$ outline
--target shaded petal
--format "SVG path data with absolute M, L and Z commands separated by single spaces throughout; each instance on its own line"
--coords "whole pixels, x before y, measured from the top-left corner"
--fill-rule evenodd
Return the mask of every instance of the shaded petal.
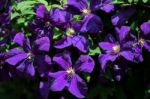
M 140 28 L 142 31 L 144 35 L 150 34 L 150 22 L 144 22 L 140 27 Z
M 76 8 L 81 11 L 88 8 L 88 1 L 86 0 L 68 0 L 68 1 L 67 5 L 70 6 L 74 7 L 75 8 Z
M 67 84 L 67 73 L 64 71 L 58 71 L 60 72 L 53 73 L 49 73 L 49 76 L 53 78 L 54 78 L 54 79 L 51 84 L 50 89 L 53 91 L 62 91 L 65 87 Z
M 49 91 L 50 87 L 50 83 L 41 81 L 39 85 L 39 88 L 40 94 L 42 98 L 43 99 L 48 99 Z
M 65 28 L 68 26 L 69 22 L 71 22 L 72 18 L 73 19 L 72 15 L 68 12 L 62 9 L 56 8 L 57 9 L 52 9 L 50 13 L 51 18 L 54 25 L 59 26 L 62 28 L 62 27 Z
M 26 60 L 27 61 L 22 62 L 17 68 L 17 70 L 18 70 L 23 73 L 25 72 L 27 75 L 34 76 L 35 74 L 35 70 L 32 62 L 30 62 Z
M 87 55 L 81 55 L 77 61 L 74 67 L 75 67 L 75 69 L 78 73 L 78 71 L 83 72 L 91 73 L 93 71 L 95 64 L 94 60 L 89 56 Z
M 132 47 L 132 48 L 134 56 L 135 61 L 140 62 L 144 61 L 143 60 L 142 51 L 142 49 L 138 44 Z
M 34 61 L 34 62 L 38 67 L 37 66 L 40 76 L 44 76 L 44 74 L 48 73 L 49 69 L 50 70 L 52 62 L 51 63 L 51 58 L 47 55 L 36 55 Z
M 10 65 L 14 65 L 18 64 L 18 63 L 26 58 L 27 58 L 27 53 L 21 53 L 23 54 L 18 54 L 11 57 L 7 59 L 6 58 L 6 62 L 10 64 Z
M 53 61 L 57 63 L 58 65 L 59 63 L 59 67 L 60 65 L 63 69 L 67 70 L 71 65 L 72 67 L 71 57 L 70 56 L 70 52 L 66 51 L 62 52 L 64 53 L 57 54 L 53 57 Z
M 105 70 L 107 63 L 111 61 L 112 62 L 114 62 L 118 56 L 118 55 L 113 54 L 115 55 L 111 54 L 100 54 L 99 57 L 99 63 L 101 63 L 101 69 L 104 70 Z
M 64 48 L 72 45 L 72 37 L 69 37 L 67 36 L 65 37 L 61 40 L 57 41 L 54 46 L 56 48 L 63 49 Z
M 85 17 L 82 22 L 82 26 L 80 31 L 83 32 L 96 33 L 98 33 L 102 31 L 103 27 L 102 21 L 101 18 L 96 15 L 92 14 L 90 14 L 86 16 Z
M 99 10 L 100 9 L 106 12 L 107 13 L 108 13 L 114 10 L 114 6 L 115 5 L 111 4 L 112 0 L 91 0 L 90 4 L 90 8 L 93 10 Z
M 36 48 L 37 49 L 40 51 L 44 51 L 48 52 L 50 48 L 50 41 L 48 37 L 43 37 L 38 39 L 33 43 L 36 45 L 34 45 Z
M 145 49 L 147 49 L 150 53 L 150 40 L 146 40 L 144 44 Z
M 116 32 L 117 35 L 120 41 L 122 41 L 126 38 L 130 31 L 130 27 L 128 26 L 121 26 L 120 28 L 118 27 L 115 28 Z
M 106 42 L 100 42 L 99 45 L 99 47 L 106 51 L 112 51 L 112 49 L 115 44 L 114 43 Z
M 79 98 L 84 98 L 87 91 L 87 86 L 85 82 L 76 74 L 72 77 L 72 79 L 70 85 L 68 89 L 70 93 Z
M 12 48 L 14 49 L 10 49 L 6 54 L 7 57 L 11 57 L 18 54 L 22 54 L 25 53 L 25 52 L 18 48 Z
M 44 18 L 45 14 L 48 12 L 45 6 L 43 5 L 45 4 L 42 4 L 38 5 L 38 6 L 36 10 L 36 16 L 40 18 Z
M 14 42 L 23 47 L 25 41 L 25 37 L 23 32 L 19 32 L 21 33 L 17 33 L 14 38 L 13 41 Z
M 125 24 L 126 20 L 128 20 L 135 12 L 136 11 L 134 7 L 131 7 L 125 10 L 123 10 L 116 14 L 111 17 L 111 20 L 114 26 L 115 25 L 116 27 L 116 25 L 120 25 L 118 26 Z
M 131 52 L 133 51 L 121 51 L 123 52 L 118 53 L 126 59 L 130 61 L 134 61 L 134 53 Z
M 81 51 L 85 53 L 87 52 L 89 48 L 89 44 L 87 40 L 84 36 L 78 35 L 76 36 L 74 36 L 72 40 L 73 46 L 76 47 Z

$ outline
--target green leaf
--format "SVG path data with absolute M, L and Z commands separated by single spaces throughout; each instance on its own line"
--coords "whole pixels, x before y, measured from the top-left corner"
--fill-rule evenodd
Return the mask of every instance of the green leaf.
M 147 0 L 143 0 L 144 3 L 147 3 L 149 1 Z
M 18 18 L 17 23 L 20 24 L 24 23 L 25 22 L 25 18 Z
M 18 12 L 15 12 L 11 14 L 11 20 L 12 20 L 20 15 Z
M 31 5 L 33 5 L 38 2 L 34 1 L 23 1 L 17 4 L 17 9 L 22 11 L 26 9 L 34 7 Z
M 96 55 L 100 54 L 101 52 L 99 47 L 95 47 L 97 48 L 91 48 L 89 51 L 89 55 L 93 56 Z

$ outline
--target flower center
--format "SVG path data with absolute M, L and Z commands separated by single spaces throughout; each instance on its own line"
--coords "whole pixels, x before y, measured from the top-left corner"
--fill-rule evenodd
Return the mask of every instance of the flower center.
M 66 71 L 68 75 L 73 75 L 75 72 L 73 68 L 71 67 L 66 70 L 68 71 Z
M 28 53 L 27 58 L 27 59 L 32 60 L 34 56 L 32 53 Z
M 0 61 L 0 69 L 2 69 L 5 63 L 3 62 L 5 61 Z
M 6 29 L 2 30 L 2 33 L 3 37 L 7 37 L 9 34 L 9 30 L 5 28 Z
M 138 42 L 139 45 L 143 46 L 145 42 L 145 40 L 141 38 Z
M 120 45 L 116 45 L 112 47 L 112 51 L 115 53 L 116 53 L 120 52 L 121 48 L 120 49 Z
M 75 32 L 76 31 L 72 28 L 68 28 L 66 33 L 68 36 L 72 36 Z
M 48 20 L 45 24 L 45 27 L 47 27 L 51 26 L 51 24 Z
M 91 11 L 88 9 L 84 9 L 81 11 L 85 14 L 83 15 L 87 15 L 90 14 Z

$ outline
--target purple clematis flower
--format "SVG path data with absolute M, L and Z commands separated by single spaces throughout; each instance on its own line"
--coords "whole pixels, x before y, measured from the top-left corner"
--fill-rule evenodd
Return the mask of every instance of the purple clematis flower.
M 53 31 L 52 33 L 53 29 L 52 20 L 51 19 L 50 12 L 48 12 L 45 6 L 43 5 L 45 4 L 39 4 L 38 6 L 37 4 L 36 11 L 36 18 L 33 22 L 29 23 L 29 27 L 34 33 L 34 35 L 33 36 L 38 39 L 38 38 L 45 37 L 49 37 L 51 40 L 53 37 Z
M 56 47 L 54 48 L 59 48 L 60 49 L 65 48 L 72 45 L 77 48 L 81 51 L 85 53 L 87 52 L 89 48 L 89 44 L 87 38 L 84 36 L 80 34 L 79 35 L 78 29 L 79 25 L 78 27 L 78 23 L 70 23 L 70 27 L 69 25 L 67 29 L 66 27 L 66 35 L 64 35 L 63 39 L 56 42 L 54 46 Z
M 148 35 L 150 35 L 150 22 L 144 22 L 140 27 L 141 31 L 142 31 L 139 37 L 140 38 L 137 38 L 133 35 L 132 34 L 133 40 L 133 44 L 132 44 L 134 52 L 135 50 L 136 59 L 139 61 L 143 61 L 142 52 L 142 48 L 144 48 L 148 50 L 150 53 L 150 40 L 148 40 Z
M 6 62 L 10 64 L 10 65 L 17 66 L 16 69 L 20 71 L 18 72 L 23 72 L 27 74 L 27 75 L 34 76 L 35 74 L 35 67 L 36 69 L 35 65 L 37 65 L 37 68 L 42 68 L 41 65 L 44 67 L 43 65 L 46 63 L 49 64 L 51 64 L 51 60 L 49 56 L 47 55 L 45 55 L 41 54 L 41 51 L 46 52 L 48 52 L 50 47 L 50 42 L 48 38 L 49 37 L 43 37 L 39 39 L 35 40 L 32 46 L 31 47 L 30 42 L 28 38 L 25 38 L 24 33 L 21 32 L 16 34 L 13 41 L 19 45 L 24 49 L 22 50 L 18 48 L 14 48 L 12 49 L 7 53 L 9 56 L 6 60 Z M 42 69 L 40 71 L 41 76 L 43 74 L 43 70 L 45 69 Z
M 90 56 L 86 55 L 81 55 L 75 64 L 75 65 L 72 64 L 70 54 L 68 51 L 66 51 L 60 54 L 58 54 L 53 57 L 53 61 L 57 63 L 62 69 L 63 70 L 54 73 L 50 72 L 49 75 L 49 77 L 53 79 L 51 83 L 50 89 L 53 91 L 61 91 L 66 87 L 70 93 L 79 98 L 84 98 L 85 96 L 85 94 L 87 90 L 87 86 L 84 80 L 81 78 L 80 77 L 77 73 L 91 73 L 93 71 L 94 67 L 95 64 L 93 59 Z
M 101 68 L 104 70 L 105 69 L 108 62 L 111 61 L 111 62 L 115 61 L 118 57 L 122 56 L 123 57 L 127 60 L 130 61 L 134 61 L 134 55 L 131 49 L 131 46 L 128 46 L 130 42 L 127 41 L 127 38 L 129 34 L 130 30 L 131 29 L 127 26 L 121 26 L 120 28 L 116 27 L 116 32 L 118 41 L 114 40 L 116 39 L 111 35 L 107 36 L 107 39 L 109 39 L 105 42 L 100 42 L 99 44 L 100 48 L 102 48 L 105 52 L 105 54 L 100 54 L 99 57 L 99 61 L 101 64 Z
M 111 17 L 111 21 L 114 26 L 119 26 L 124 25 L 127 20 L 136 12 L 136 8 L 134 7 L 129 7 L 128 9 L 124 9 L 118 13 L 114 15 Z
M 90 1 L 94 3 L 91 3 L 90 7 L 88 7 L 88 1 L 86 0 L 79 0 L 81 1 L 75 0 L 68 0 L 67 6 L 70 7 L 74 8 L 76 12 L 78 9 L 78 12 L 82 13 L 84 17 L 84 18 L 81 22 L 82 25 L 81 26 L 80 31 L 82 32 L 97 33 L 101 32 L 103 28 L 103 26 L 102 21 L 100 17 L 93 13 L 95 10 L 95 8 L 93 8 L 97 5 L 101 4 L 99 2 L 99 4 L 95 1 L 91 1 L 93 0 Z M 95 3 L 95 6 L 93 6 L 94 5 Z

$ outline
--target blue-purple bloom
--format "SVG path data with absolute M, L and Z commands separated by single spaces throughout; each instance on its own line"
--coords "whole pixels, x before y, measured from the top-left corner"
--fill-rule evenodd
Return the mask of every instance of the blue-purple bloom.
M 95 8 L 93 8 L 101 3 L 98 3 L 95 1 L 90 0 L 92 1 L 90 2 L 96 2 L 94 3 L 89 3 L 91 4 L 89 8 L 88 5 L 88 1 L 86 0 L 79 0 L 81 1 L 75 0 L 68 0 L 67 6 L 70 7 L 74 8 L 76 10 L 71 10 L 74 11 L 78 11 L 80 14 L 81 12 L 84 17 L 82 21 L 81 22 L 81 26 L 80 31 L 82 32 L 97 33 L 101 32 L 103 28 L 103 26 L 101 18 L 95 14 L 94 15 Z
M 40 68 L 41 65 L 45 65 L 43 63 L 51 64 L 51 60 L 49 56 L 48 55 L 44 55 L 40 53 L 43 51 L 44 52 L 48 52 L 50 47 L 50 42 L 48 38 L 49 37 L 43 37 L 34 41 L 32 46 L 31 47 L 29 39 L 25 37 L 24 33 L 21 32 L 16 34 L 13 41 L 17 44 L 21 46 L 19 47 L 22 47 L 22 49 L 16 48 L 14 48 L 8 51 L 10 52 L 6 53 L 10 56 L 6 59 L 6 62 L 10 64 L 10 65 L 17 66 L 16 69 L 28 75 L 33 76 L 35 75 L 35 68 Z M 35 66 L 36 64 L 37 66 L 37 67 Z M 42 76 L 42 73 L 41 74 Z
M 58 54 L 57 54 L 53 57 L 53 61 L 61 67 L 61 70 L 57 72 L 51 73 L 53 72 L 49 72 L 49 74 L 48 74 L 50 78 L 50 89 L 53 91 L 61 91 L 66 88 L 67 88 L 70 93 L 79 98 L 84 98 L 87 90 L 87 86 L 85 82 L 78 74 L 79 73 L 91 73 L 93 71 L 94 67 L 95 64 L 93 59 L 90 56 L 86 55 L 81 55 L 75 64 L 73 66 L 71 59 L 70 52 L 66 51 L 65 52 Z
M 116 31 L 117 39 L 119 41 L 115 41 L 117 40 L 111 35 L 110 35 L 106 37 L 107 39 L 108 40 L 104 42 L 100 42 L 99 44 L 100 48 L 104 50 L 105 52 L 104 54 L 100 54 L 99 57 L 99 61 L 101 64 L 101 68 L 104 70 L 106 67 L 107 63 L 111 61 L 112 62 L 114 62 L 117 58 L 121 56 L 125 58 L 126 60 L 130 61 L 134 61 L 134 55 L 131 49 L 131 46 L 127 46 L 131 44 L 131 43 L 127 41 L 127 37 L 129 36 L 130 28 L 127 26 L 121 26 L 120 28 L 116 27 Z

